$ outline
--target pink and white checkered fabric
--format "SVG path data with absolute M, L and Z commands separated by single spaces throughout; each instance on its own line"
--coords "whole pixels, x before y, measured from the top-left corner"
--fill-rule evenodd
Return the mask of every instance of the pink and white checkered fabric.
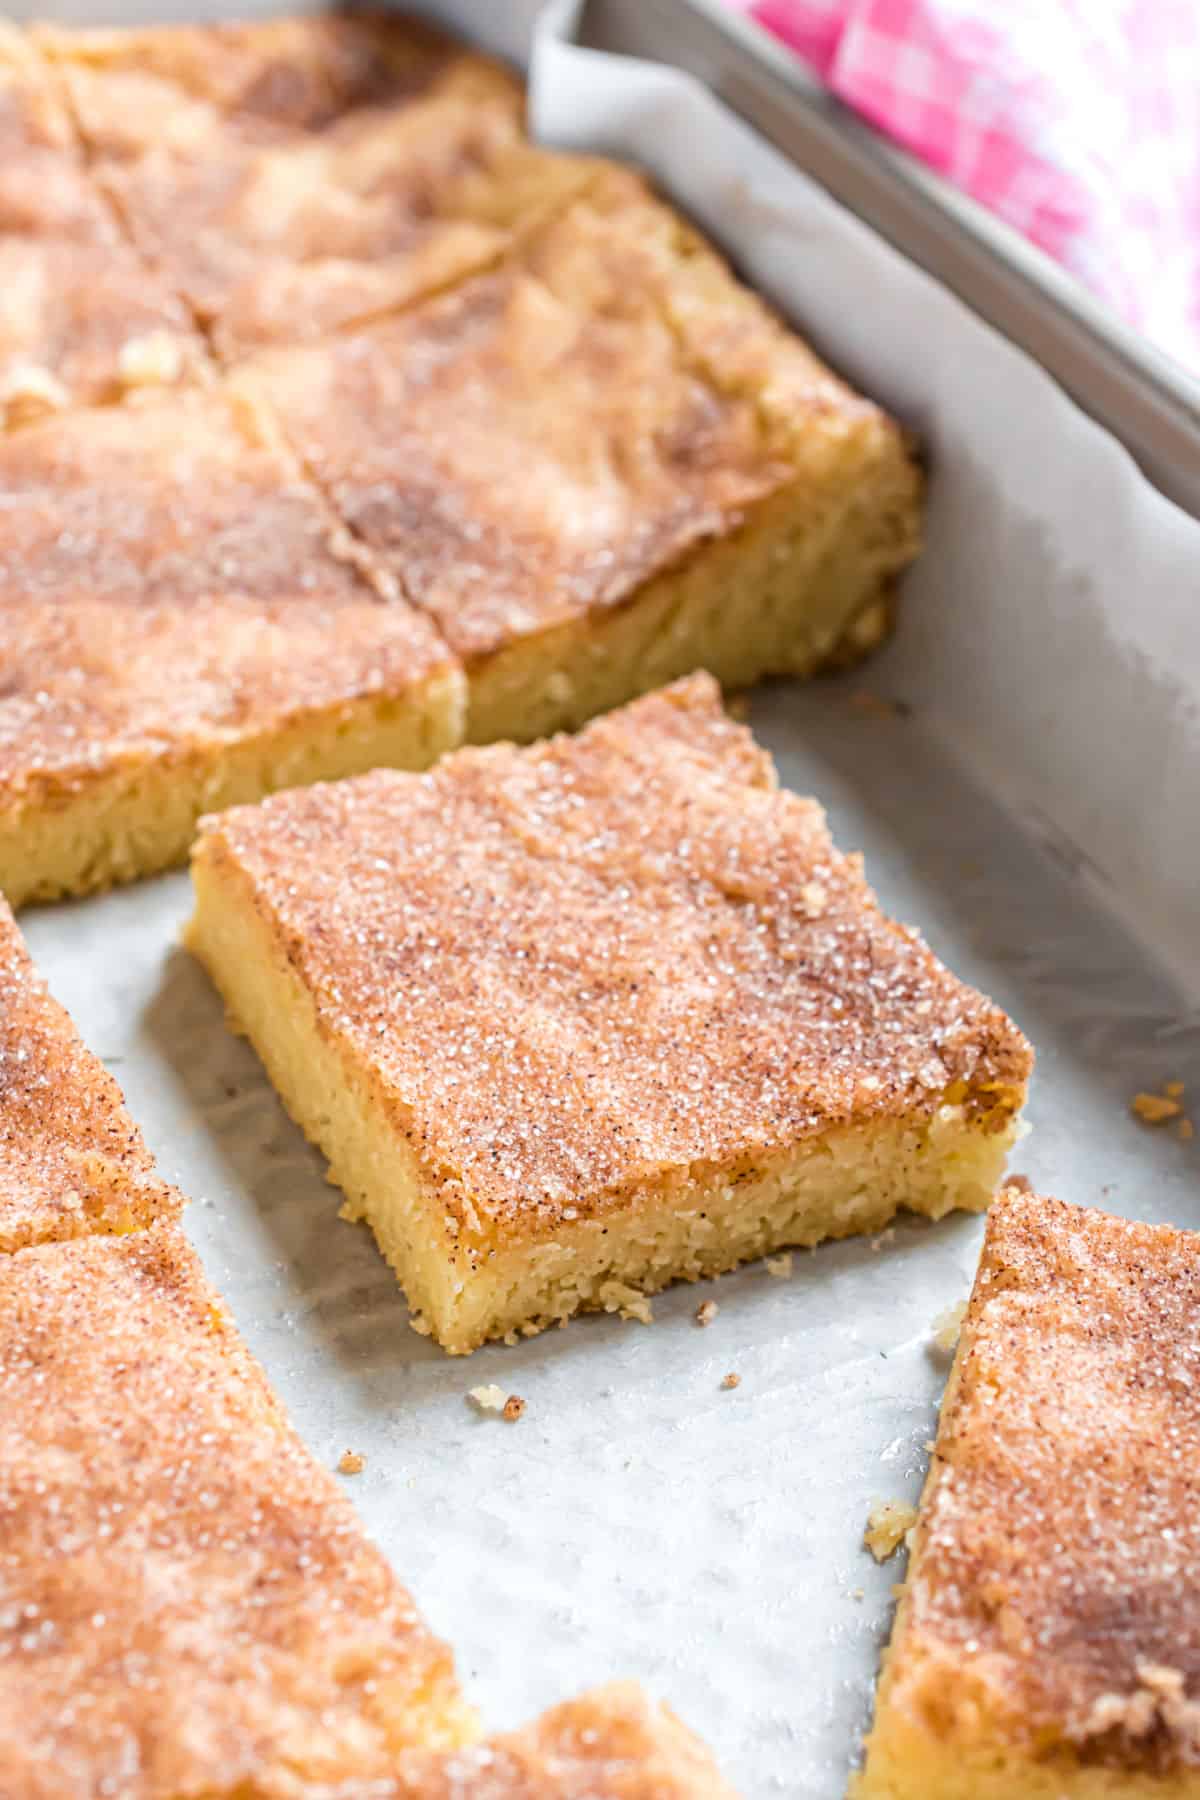
M 1200 0 L 734 0 L 798 51 L 834 94 L 1056 258 L 1139 329 L 1183 361 L 1200 368 Z

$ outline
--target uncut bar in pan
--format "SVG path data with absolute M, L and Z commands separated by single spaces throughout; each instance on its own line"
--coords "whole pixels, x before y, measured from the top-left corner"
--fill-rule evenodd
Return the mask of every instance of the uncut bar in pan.
M 339 514 L 402 594 L 433 617 L 469 673 L 471 740 L 528 739 L 564 728 L 700 666 L 734 687 L 770 674 L 805 674 L 871 648 L 885 631 L 894 580 L 917 552 L 920 518 L 920 476 L 901 432 L 878 408 L 854 393 L 732 275 L 714 251 L 635 176 L 614 167 L 579 199 L 524 236 L 502 264 L 394 318 L 317 346 L 263 353 L 240 367 L 237 378 L 270 405 Z
M 139 249 L 166 276 L 208 328 L 220 356 L 230 361 L 256 344 L 312 338 L 452 283 L 500 257 L 516 232 L 589 182 L 597 163 L 538 149 L 524 137 L 524 90 L 510 70 L 423 23 L 382 11 L 229 25 L 113 31 L 40 30 L 36 38 L 61 74 L 76 110 L 96 181 L 118 209 Z

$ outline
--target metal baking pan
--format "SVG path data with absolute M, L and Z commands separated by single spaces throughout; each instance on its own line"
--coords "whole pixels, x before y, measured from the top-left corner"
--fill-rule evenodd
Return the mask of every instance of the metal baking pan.
M 587 0 L 578 26 L 580 41 L 598 50 L 652 58 L 693 74 L 841 202 L 1038 361 L 1095 419 L 1120 440 L 1163 493 L 1200 517 L 1200 380 L 1129 328 L 1058 266 L 1009 227 L 907 154 L 891 146 L 805 73 L 802 63 L 784 45 L 722 0 Z
M 924 440 L 932 467 L 928 549 L 905 587 L 895 642 L 854 676 L 757 694 L 750 718 L 790 785 L 823 799 L 842 846 L 861 848 L 884 903 L 1022 1022 L 1040 1053 L 1021 1170 L 1046 1190 L 1136 1216 L 1200 1226 L 1199 1146 L 1137 1124 L 1131 1094 L 1176 1078 L 1200 1094 L 1200 735 L 1200 650 L 1195 625 L 1195 390 L 1029 259 L 995 258 L 989 232 L 808 90 L 766 39 L 708 6 L 653 0 L 499 8 L 464 0 L 426 9 L 532 63 L 533 115 L 541 132 L 643 161 L 838 365 L 899 412 Z M 91 1044 L 113 1068 L 167 1173 L 194 1197 L 188 1230 L 309 1443 L 330 1464 L 349 1446 L 367 1456 L 352 1489 L 369 1526 L 459 1657 L 462 1676 L 493 1725 L 510 1725 L 588 1683 L 637 1676 L 702 1731 L 749 1800 L 837 1800 L 866 1720 L 898 1567 L 874 1565 L 860 1544 L 871 1499 L 916 1496 L 946 1365 L 930 1347 L 931 1320 L 968 1291 L 981 1229 L 971 1218 L 901 1226 L 883 1243 L 849 1242 L 797 1258 L 789 1280 L 756 1268 L 657 1298 L 653 1326 L 591 1318 L 525 1343 L 453 1361 L 408 1329 L 401 1295 L 365 1231 L 337 1221 L 337 1198 L 199 969 L 175 944 L 189 901 L 186 875 L 23 916 L 31 948 Z M 475 1414 L 466 1389 L 495 1381 L 528 1401 L 516 1427 Z M 105 20 L 175 14 L 168 1 L 135 0 Z M 96 8 L 59 2 L 56 17 L 98 23 Z M 706 1296 L 721 1308 L 703 1333 L 692 1316 Z M 681 71 L 700 72 L 732 111 Z

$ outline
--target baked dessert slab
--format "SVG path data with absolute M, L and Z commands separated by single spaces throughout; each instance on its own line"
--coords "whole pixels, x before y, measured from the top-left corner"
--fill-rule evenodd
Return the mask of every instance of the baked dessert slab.
M 995 1202 L 942 1413 L 906 1585 L 885 1667 L 863 1773 L 851 1791 L 860 1800 L 1179 1800 L 1200 1794 L 1200 1347 L 1200 1238 L 1009 1189 Z
M 730 273 L 713 251 L 632 174 L 613 168 L 573 203 L 521 237 L 504 263 L 405 313 L 315 347 L 268 351 L 244 364 L 238 376 L 269 403 L 341 516 L 410 599 L 433 616 L 469 672 L 471 740 L 530 739 L 570 726 L 699 666 L 735 687 L 769 673 L 806 673 L 881 637 L 891 583 L 918 548 L 920 477 L 897 426 L 846 387 Z
M 0 1792 L 46 1800 L 113 1793 L 125 1800 L 238 1799 L 373 1792 L 410 1746 L 453 1747 L 476 1734 L 475 1719 L 460 1698 L 449 1653 L 427 1630 L 332 1479 L 301 1446 L 176 1226 L 164 1224 L 123 1237 L 94 1237 L 22 1250 L 0 1260 Z
M 122 241 L 111 211 L 87 177 L 66 111 L 26 40 L 14 29 L 0 24 L 0 430 L 68 406 L 112 401 L 146 382 L 202 378 L 208 360 L 187 312 L 166 284 Z
M 368 1219 L 423 1328 L 452 1352 L 563 1320 L 580 1309 L 627 1309 L 675 1279 L 707 1276 L 768 1251 L 881 1227 L 902 1205 L 936 1217 L 954 1207 L 983 1208 L 998 1184 L 1032 1060 L 1019 1029 L 940 965 L 918 936 L 882 915 L 855 860 L 834 849 L 818 805 L 777 789 L 771 760 L 722 711 L 712 678 L 699 675 L 595 722 L 576 738 L 460 752 L 420 778 L 384 773 L 288 795 L 208 820 L 192 856 L 197 908 L 187 934 L 294 1117 L 328 1157 L 350 1216 Z
M 139 249 L 185 296 L 224 357 L 232 360 L 255 343 L 316 337 L 444 286 L 501 256 L 515 226 L 585 183 L 594 163 L 537 149 L 524 139 L 522 86 L 506 68 L 415 21 L 384 14 L 285 20 L 221 28 L 172 27 L 130 33 L 41 31 L 38 38 L 65 74 L 98 180 L 119 208 Z
M 31 960 L 9 908 L 0 897 L 0 1252 L 10 1252 L 33 1243 L 95 1232 L 123 1232 L 178 1213 L 180 1197 L 159 1179 L 140 1132 L 127 1112 L 118 1085 L 81 1040 L 68 1014 L 50 993 Z
M 0 888 L 13 904 L 97 888 L 165 868 L 183 857 L 201 812 L 284 785 L 388 763 L 420 767 L 462 737 L 462 676 L 434 629 L 403 600 L 382 598 L 361 572 L 353 550 L 266 420 L 240 397 L 216 389 L 147 396 L 139 403 L 65 414 L 0 439 L 0 628 L 6 655 L 0 699 Z
M 717 1771 L 710 1754 L 666 1707 L 650 1702 L 634 1683 L 615 1683 L 554 1708 L 529 1727 L 453 1753 L 414 1752 L 404 1757 L 395 1791 L 396 1800 L 585 1800 L 733 1800 L 732 1792 Z

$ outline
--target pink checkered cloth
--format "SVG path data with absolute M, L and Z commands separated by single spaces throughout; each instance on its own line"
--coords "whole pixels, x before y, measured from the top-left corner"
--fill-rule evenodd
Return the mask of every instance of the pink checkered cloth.
M 1186 363 L 1200 368 L 1200 0 L 732 0 L 795 49 L 835 95 L 1048 252 L 1141 331 Z

